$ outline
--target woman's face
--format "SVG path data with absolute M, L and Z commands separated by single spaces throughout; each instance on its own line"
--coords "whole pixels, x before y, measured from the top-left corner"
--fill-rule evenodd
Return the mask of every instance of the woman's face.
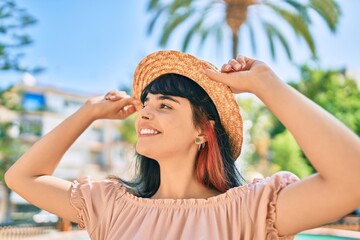
M 157 160 L 165 158 L 183 155 L 197 149 L 197 145 L 195 143 L 195 138 L 200 134 L 193 122 L 193 116 L 190 102 L 184 98 L 167 95 L 149 93 L 143 104 L 143 108 L 139 113 L 138 117 L 135 124 L 138 138 L 136 149 L 139 154 Z

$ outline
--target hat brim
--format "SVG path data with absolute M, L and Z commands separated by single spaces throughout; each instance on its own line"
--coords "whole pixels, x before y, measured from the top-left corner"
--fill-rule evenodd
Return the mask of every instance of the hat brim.
M 211 80 L 201 69 L 212 69 L 216 71 L 220 71 L 216 67 L 209 63 L 198 59 L 191 55 L 176 51 L 168 50 L 166 51 L 159 51 L 151 54 L 144 58 L 138 65 L 135 71 L 133 79 L 133 86 L 132 93 L 134 98 L 139 99 L 144 88 L 150 83 L 160 76 L 166 74 L 173 73 L 185 76 L 196 82 L 201 87 L 205 90 L 215 105 L 219 115 L 222 124 L 230 140 L 232 155 L 236 161 L 240 154 L 242 143 L 242 121 L 239 107 L 234 96 L 229 87 L 224 84 Z

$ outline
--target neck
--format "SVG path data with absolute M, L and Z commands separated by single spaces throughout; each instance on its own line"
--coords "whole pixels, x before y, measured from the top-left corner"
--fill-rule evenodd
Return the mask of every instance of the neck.
M 160 185 L 158 191 L 151 198 L 166 199 L 178 199 L 201 198 L 207 198 L 221 194 L 218 191 L 208 188 L 198 181 L 195 174 L 195 157 L 191 158 L 185 158 L 171 159 L 167 158 L 166 160 L 162 161 L 158 161 L 160 166 Z

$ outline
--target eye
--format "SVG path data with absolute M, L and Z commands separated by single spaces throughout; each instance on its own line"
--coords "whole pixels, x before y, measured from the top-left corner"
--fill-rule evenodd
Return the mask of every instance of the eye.
M 162 109 L 173 109 L 171 107 L 165 104 L 161 104 L 160 107 Z

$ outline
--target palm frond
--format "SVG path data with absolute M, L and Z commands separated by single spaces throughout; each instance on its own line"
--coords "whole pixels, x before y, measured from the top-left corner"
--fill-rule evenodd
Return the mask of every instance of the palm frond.
M 309 2 L 309 6 L 315 10 L 324 20 L 332 32 L 335 32 L 337 28 L 339 22 L 339 18 L 341 15 L 341 11 L 339 5 L 333 0 L 312 0 Z
M 208 19 L 207 16 L 212 8 L 214 3 L 209 3 L 211 4 L 207 4 L 205 8 L 203 8 L 202 12 L 199 18 L 199 22 L 201 19 L 201 23 L 198 29 L 197 28 L 199 36 L 200 34 L 199 49 L 202 49 L 202 45 L 203 46 L 205 41 L 209 35 L 209 33 L 214 32 L 217 27 L 219 24 L 219 22 L 216 22 L 210 26 L 207 26 L 205 29 L 202 25 L 205 20 Z M 220 23 L 221 25 L 221 22 Z
M 150 0 L 148 5 L 147 8 L 148 11 L 151 10 L 158 8 L 159 2 L 159 0 Z
M 273 38 L 274 36 L 272 29 L 270 26 L 271 25 L 263 24 L 266 34 L 268 41 L 271 54 L 273 60 L 275 60 L 275 51 L 274 42 Z
M 285 0 L 285 2 L 291 6 L 292 6 L 292 8 L 298 12 L 301 17 L 307 22 L 310 23 L 311 21 L 310 17 L 308 13 L 308 6 L 303 4 L 298 1 L 294 0 Z
M 286 39 L 279 29 L 273 24 L 270 23 L 263 20 L 262 23 L 267 32 L 268 38 L 270 37 L 273 45 L 273 38 L 276 37 L 280 42 L 284 49 L 289 60 L 292 60 L 292 56 L 291 52 L 290 47 Z M 271 46 L 274 48 L 274 52 L 271 53 L 273 54 L 272 56 L 274 60 L 276 58 L 275 53 L 275 46 Z M 272 36 L 269 36 L 270 35 Z
M 200 38 L 199 47 L 201 50 L 203 46 L 210 33 L 216 29 L 216 27 L 214 26 L 210 26 L 212 27 L 208 27 L 207 29 L 202 29 L 200 33 Z
M 185 36 L 182 42 L 182 51 L 187 50 L 194 36 L 199 36 L 199 49 L 203 46 L 205 41 L 211 36 L 216 41 L 217 47 L 223 42 L 225 35 L 228 33 L 225 27 L 226 23 L 225 19 L 213 19 L 213 10 L 222 11 L 227 10 L 224 7 L 225 1 L 214 0 L 204 1 L 178 0 L 149 0 L 148 11 L 152 13 L 153 15 L 148 27 L 148 34 L 154 32 L 156 26 L 161 26 L 161 34 L 159 44 L 165 46 L 174 30 L 187 23 Z M 340 8 L 334 0 L 306 0 L 308 1 L 292 0 L 273 1 L 267 0 L 256 0 L 257 5 L 268 7 L 273 13 L 287 24 L 293 30 L 296 37 L 305 42 L 313 57 L 316 58 L 316 48 L 313 37 L 309 29 L 312 22 L 312 13 L 315 13 L 323 19 L 332 32 L 335 32 L 338 25 L 341 14 Z M 279 27 L 270 22 L 260 19 L 260 24 L 264 28 L 269 44 L 271 55 L 275 59 L 277 44 L 280 43 L 285 51 L 288 58 L 292 59 L 291 49 L 285 36 Z M 244 24 L 247 28 L 252 51 L 256 54 L 257 50 L 254 22 L 248 18 Z M 217 10 L 215 6 L 221 6 Z M 243 33 L 241 27 L 239 32 Z
M 218 27 L 216 30 L 215 32 L 214 30 L 216 37 L 216 43 L 218 47 L 223 40 L 224 32 L 223 34 L 223 29 L 222 27 Z
M 175 13 L 176 12 L 180 9 L 183 8 L 187 8 L 191 5 L 192 1 L 190 0 L 175 0 L 171 3 L 173 4 L 170 4 L 169 9 L 169 13 L 170 15 Z
M 154 16 L 151 20 L 148 27 L 147 32 L 148 35 L 150 35 L 153 31 L 155 25 L 161 14 L 162 14 L 166 7 L 162 7 L 160 8 L 159 8 Z
M 189 11 L 188 11 L 183 14 L 178 14 L 172 17 L 169 22 L 165 24 L 162 36 L 161 35 L 160 44 L 162 46 L 166 46 L 166 45 L 171 34 L 179 25 L 180 24 L 187 19 L 190 15 L 194 13 L 194 11 L 193 9 L 189 9 Z
M 199 19 L 189 30 L 185 36 L 184 41 L 182 47 L 182 51 L 186 52 L 187 49 L 190 41 L 192 38 L 195 32 L 199 31 L 204 20 L 204 18 L 199 18 Z
M 252 52 L 256 55 L 257 54 L 257 50 L 255 36 L 254 28 L 252 24 L 249 19 L 245 22 L 245 27 L 246 25 L 249 32 L 249 35 Z
M 308 25 L 303 19 L 300 15 L 294 12 L 288 11 L 278 7 L 278 6 L 268 3 L 267 6 L 268 6 L 277 14 L 283 19 L 287 22 L 294 31 L 296 35 L 304 39 L 311 52 L 313 57 L 316 58 L 316 50 L 314 41 L 311 33 L 310 32 Z
M 202 49 L 204 45 L 205 41 L 209 36 L 214 35 L 216 41 L 216 45 L 219 46 L 222 41 L 223 37 L 223 26 L 222 22 L 215 22 L 215 23 L 211 25 L 206 28 L 202 28 L 200 41 L 199 44 L 199 49 Z M 219 47 L 218 50 L 220 49 Z

